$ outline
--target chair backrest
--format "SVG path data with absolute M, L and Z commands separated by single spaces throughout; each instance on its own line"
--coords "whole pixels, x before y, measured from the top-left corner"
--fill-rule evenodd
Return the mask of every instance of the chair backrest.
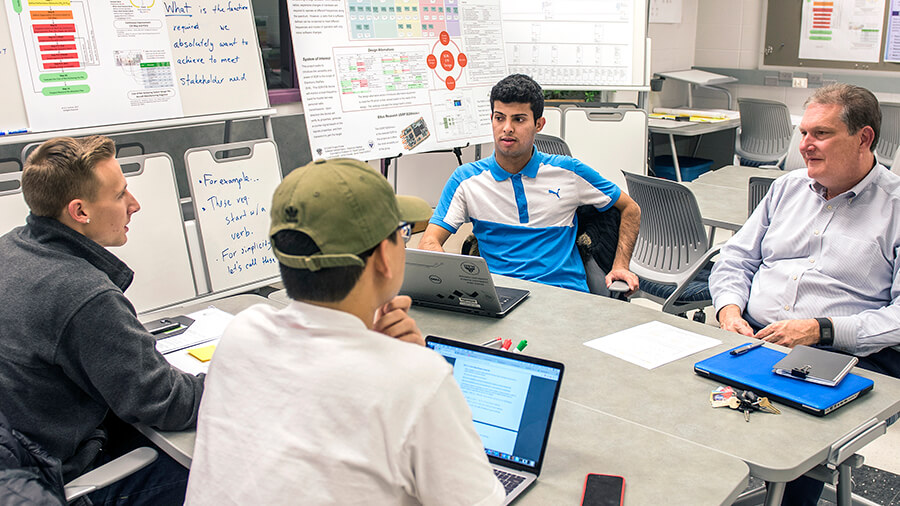
M 557 107 L 545 107 L 542 115 L 546 121 L 542 132 L 548 135 L 552 135 L 560 138 L 564 138 L 564 127 L 562 110 Z
M 891 172 L 900 175 L 900 149 L 898 149 L 894 156 L 893 162 L 891 166 L 890 167 Z
M 748 192 L 748 216 L 753 213 L 754 210 L 765 196 L 775 179 L 776 178 L 764 177 L 758 177 L 754 176 L 749 179 Z
M 537 149 L 542 152 L 550 154 L 556 154 L 568 156 L 571 156 L 571 151 L 564 140 L 556 136 L 544 134 L 536 134 L 534 142 Z
M 736 152 L 742 159 L 742 164 L 756 164 L 776 161 L 786 154 L 791 140 L 792 130 L 789 110 L 785 104 L 775 101 L 746 98 L 739 98 L 738 102 L 740 111 L 741 129 L 738 142 L 735 148 Z
M 624 172 L 630 196 L 637 202 L 641 209 L 640 229 L 632 257 L 632 270 L 642 267 L 652 271 L 661 280 L 667 275 L 675 276 L 692 268 L 694 263 L 708 251 L 708 238 L 695 197 L 687 187 L 675 182 L 659 178 Z
M 880 133 L 875 152 L 878 162 L 883 165 L 893 167 L 895 155 L 900 147 L 900 103 L 881 103 L 882 121 Z
M 806 163 L 800 152 L 799 147 L 802 137 L 799 130 L 799 127 L 795 127 L 793 130 L 788 150 L 785 158 L 781 166 L 782 170 L 789 171 L 802 168 L 806 169 Z

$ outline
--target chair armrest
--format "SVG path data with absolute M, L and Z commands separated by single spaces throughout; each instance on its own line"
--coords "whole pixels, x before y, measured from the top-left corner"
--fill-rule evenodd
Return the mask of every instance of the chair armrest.
M 156 460 L 158 456 L 157 450 L 147 447 L 140 447 L 108 463 L 78 477 L 65 485 L 66 500 L 70 502 L 82 496 L 111 484 L 142 469 Z
M 610 292 L 614 294 L 621 293 L 625 293 L 629 291 L 629 287 L 627 283 L 620 280 L 616 280 L 612 282 L 608 288 Z
M 688 285 L 713 257 L 719 253 L 720 247 L 715 247 L 708 250 L 694 265 L 693 269 L 685 276 L 684 281 L 678 284 L 675 290 L 664 303 L 664 309 L 669 305 L 673 305 L 685 290 Z

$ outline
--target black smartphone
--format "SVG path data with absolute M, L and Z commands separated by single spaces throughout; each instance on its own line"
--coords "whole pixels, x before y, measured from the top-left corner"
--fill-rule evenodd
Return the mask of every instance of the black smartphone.
M 619 476 L 592 473 L 587 475 L 585 483 L 582 501 L 582 506 L 621 506 L 623 502 L 624 492 L 624 478 Z
M 147 331 L 154 335 L 161 337 L 169 337 L 173 335 L 172 331 L 180 329 L 180 330 L 184 330 L 193 323 L 193 319 L 185 316 L 176 316 L 174 317 L 157 319 L 143 324 Z

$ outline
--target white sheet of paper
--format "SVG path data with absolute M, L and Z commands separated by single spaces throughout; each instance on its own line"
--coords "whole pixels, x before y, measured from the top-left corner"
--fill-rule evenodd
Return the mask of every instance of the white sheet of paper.
M 653 321 L 583 343 L 587 346 L 609 354 L 648 369 L 652 369 L 720 344 L 720 340 L 681 329 L 657 321 Z
M 189 350 L 196 347 L 216 344 L 227 326 L 235 316 L 212 306 L 205 309 L 186 315 L 195 321 L 184 334 L 170 339 L 184 338 L 196 344 L 184 349 L 164 354 L 164 356 L 170 364 L 181 370 L 190 374 L 207 373 L 210 362 L 202 362 L 188 354 Z

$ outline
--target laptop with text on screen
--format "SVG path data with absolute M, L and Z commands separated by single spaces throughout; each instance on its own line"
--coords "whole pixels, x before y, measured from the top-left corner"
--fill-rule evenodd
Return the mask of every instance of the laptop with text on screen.
M 507 490 L 505 505 L 509 503 L 536 480 L 541 471 L 551 425 L 560 389 L 564 368 L 563 364 L 543 359 L 428 335 L 426 345 L 441 355 L 453 366 L 453 374 L 472 412 L 474 425 L 484 445 L 485 451 L 496 475 Z
M 495 287 L 485 260 L 480 257 L 412 249 L 407 249 L 404 279 L 400 294 L 409 295 L 415 304 L 424 306 L 495 317 L 503 317 L 530 294 L 528 290 L 503 287 Z

